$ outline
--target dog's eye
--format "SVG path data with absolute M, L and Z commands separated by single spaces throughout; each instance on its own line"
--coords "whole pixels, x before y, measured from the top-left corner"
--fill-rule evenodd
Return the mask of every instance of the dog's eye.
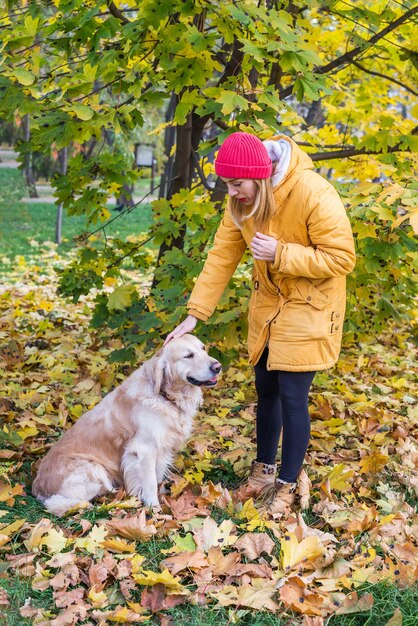
M 190 353 L 183 358 L 185 358 L 190 359 L 194 357 L 194 353 Z

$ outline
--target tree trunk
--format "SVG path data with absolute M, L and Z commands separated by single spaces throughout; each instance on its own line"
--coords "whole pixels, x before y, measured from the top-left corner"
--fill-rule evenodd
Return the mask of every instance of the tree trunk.
M 55 241 L 59 246 L 62 242 L 62 228 L 63 206 L 61 202 L 57 208 L 56 224 L 55 233 Z M 59 152 L 58 158 L 60 163 L 60 173 L 65 176 L 67 172 L 68 156 L 68 147 L 63 147 Z
M 23 116 L 22 122 L 24 135 L 25 148 L 24 159 L 24 169 L 23 169 L 29 195 L 29 197 L 34 198 L 38 197 L 32 163 L 32 158 L 33 154 L 29 147 L 30 141 L 30 122 L 29 113 Z

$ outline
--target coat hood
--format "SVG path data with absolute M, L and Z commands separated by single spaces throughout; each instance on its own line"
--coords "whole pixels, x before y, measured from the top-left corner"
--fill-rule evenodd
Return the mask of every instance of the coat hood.
M 272 176 L 273 190 L 277 201 L 287 196 L 296 183 L 301 173 L 305 170 L 314 169 L 314 163 L 307 153 L 302 150 L 293 140 L 284 135 L 278 135 L 266 142 L 264 142 L 268 150 L 270 158 L 274 161 L 277 161 L 276 169 Z M 283 169 L 284 165 L 286 171 L 278 172 Z

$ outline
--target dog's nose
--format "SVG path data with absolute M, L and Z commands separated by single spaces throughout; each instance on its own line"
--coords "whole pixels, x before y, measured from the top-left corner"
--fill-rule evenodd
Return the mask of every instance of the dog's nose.
M 214 374 L 218 374 L 221 371 L 222 367 L 220 363 L 216 361 L 210 365 L 210 369 Z

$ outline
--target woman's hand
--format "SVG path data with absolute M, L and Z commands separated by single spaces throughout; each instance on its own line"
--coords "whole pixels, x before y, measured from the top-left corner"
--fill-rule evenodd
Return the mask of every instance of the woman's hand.
M 192 315 L 188 315 L 167 337 L 164 342 L 164 347 L 171 339 L 175 338 L 180 337 L 185 334 L 192 332 L 195 327 L 197 323 L 197 318 Z
M 278 241 L 273 237 L 256 232 L 250 244 L 250 246 L 254 259 L 272 262 L 276 261 L 275 260 Z

